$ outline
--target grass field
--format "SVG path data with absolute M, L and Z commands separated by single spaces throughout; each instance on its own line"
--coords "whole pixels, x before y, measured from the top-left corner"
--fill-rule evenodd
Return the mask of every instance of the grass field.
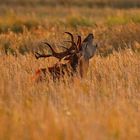
M 124 8 L 120 9 L 116 8 L 108 7 L 101 8 L 88 6 L 82 6 L 75 0 L 79 4 L 70 6 L 61 3 L 55 6 L 53 4 L 44 6 L 40 4 L 33 6 L 27 4 L 24 8 L 22 4 L 12 5 L 1 4 L 0 8 L 0 127 L 0 140 L 15 140 L 19 139 L 24 140 L 139 140 L 140 138 L 140 89 L 140 8 Z M 65 77 L 64 81 L 54 82 L 52 80 L 40 83 L 35 83 L 31 78 L 34 74 L 36 69 L 53 65 L 57 61 L 53 59 L 44 59 L 36 60 L 34 56 L 35 51 L 42 53 L 50 53 L 48 49 L 40 44 L 41 41 L 46 40 L 52 44 L 61 45 L 66 38 L 65 31 L 69 31 L 73 33 L 75 37 L 79 34 L 83 38 L 90 32 L 94 33 L 95 39 L 99 47 L 96 54 L 90 62 L 90 66 L 87 75 L 86 79 L 74 78 L 72 83 L 71 78 Z M 55 49 L 59 50 L 62 48 L 56 47 Z M 139 2 L 135 0 L 135 5 Z M 14 2 L 19 3 L 15 0 Z

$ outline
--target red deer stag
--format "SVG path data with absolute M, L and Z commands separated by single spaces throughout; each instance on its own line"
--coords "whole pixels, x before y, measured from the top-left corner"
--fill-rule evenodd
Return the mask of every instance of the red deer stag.
M 72 76 L 76 73 L 79 73 L 81 77 L 85 77 L 86 74 L 89 66 L 89 59 L 93 57 L 95 53 L 97 46 L 97 44 L 93 43 L 94 37 L 92 33 L 89 34 L 82 42 L 81 37 L 79 35 L 76 43 L 74 42 L 74 38 L 72 34 L 68 32 L 64 32 L 69 35 L 70 35 L 71 39 L 71 41 L 66 41 L 68 42 L 72 43 L 71 44 L 70 48 L 63 47 L 67 50 L 57 53 L 52 47 L 49 43 L 45 42 L 43 43 L 48 46 L 52 52 L 52 54 L 44 55 L 45 54 L 40 54 L 36 52 L 35 56 L 37 59 L 41 58 L 54 57 L 60 60 L 62 59 L 68 61 L 64 64 L 60 61 L 53 66 L 52 67 L 44 68 L 40 69 L 36 71 L 36 81 L 41 81 L 47 78 L 47 74 L 50 73 L 54 80 L 55 79 L 59 79 L 59 78 L 64 76 L 67 72 L 67 75 Z

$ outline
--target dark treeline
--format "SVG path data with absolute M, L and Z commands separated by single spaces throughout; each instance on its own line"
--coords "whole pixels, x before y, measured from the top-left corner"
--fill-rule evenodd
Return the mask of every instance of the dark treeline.
M 29 5 L 34 6 L 42 5 L 57 6 L 77 6 L 94 7 L 104 7 L 121 8 L 127 8 L 140 7 L 140 0 L 84 0 L 84 2 L 80 0 L 0 0 L 0 5 L 13 5 L 13 6 L 17 5 L 21 5 L 26 6 L 26 5 L 31 6 Z

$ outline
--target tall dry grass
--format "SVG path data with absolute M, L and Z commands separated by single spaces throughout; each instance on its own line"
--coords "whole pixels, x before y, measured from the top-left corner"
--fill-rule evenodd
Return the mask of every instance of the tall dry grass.
M 26 9 L 21 6 L 18 10 L 13 8 L 12 13 L 4 12 L 8 9 L 0 9 L 3 13 L 1 11 L 0 29 L 6 29 L 1 31 L 0 38 L 0 127 L 0 140 L 14 140 L 18 139 L 25 140 L 47 140 L 93 140 L 91 139 L 100 140 L 139 140 L 140 136 L 139 132 L 140 128 L 140 53 L 140 36 L 139 9 L 123 10 L 105 9 L 103 13 L 102 9 L 93 9 L 71 8 L 62 9 L 58 6 L 53 13 L 50 11 L 50 7 L 47 9 L 38 8 L 34 9 L 29 7 Z M 90 62 L 90 66 L 86 78 L 82 79 L 74 77 L 72 81 L 69 77 L 65 77 L 63 81 L 53 82 L 50 77 L 49 81 L 38 83 L 32 82 L 32 77 L 36 69 L 49 66 L 54 64 L 56 60 L 48 59 L 44 59 L 36 60 L 33 55 L 34 51 L 38 51 L 42 53 L 51 53 L 47 49 L 40 44 L 41 41 L 46 40 L 53 44 L 60 45 L 60 43 L 67 38 L 63 33 L 65 31 L 70 31 L 76 35 L 79 34 L 84 38 L 89 32 L 93 32 L 96 40 L 99 44 L 99 48 L 96 54 Z M 32 29 L 24 24 L 32 22 L 29 18 L 33 19 L 37 25 L 31 24 Z M 84 18 L 79 17 L 81 12 Z M 94 19 L 97 23 L 93 24 Z M 16 33 L 13 27 L 16 27 Z M 58 51 L 60 48 L 54 48 Z M 89 21 L 85 20 L 87 19 L 92 19 Z M 16 22 L 19 26 L 15 25 Z
M 31 139 L 35 140 L 44 139 L 54 140 L 69 139 L 81 139 L 85 140 L 94 139 L 126 139 L 130 140 L 135 139 L 135 140 L 140 138 L 139 132 L 140 126 L 140 94 L 140 64 L 139 62 L 140 58 L 139 54 L 135 53 L 131 50 L 126 50 L 118 53 L 114 53 L 105 58 L 96 55 L 93 60 L 91 60 L 88 74 L 86 79 L 80 79 L 76 78 L 72 83 L 67 77 L 64 82 L 58 82 L 54 83 L 52 82 L 34 83 L 31 81 L 31 77 L 34 71 L 37 67 L 47 65 L 48 61 L 37 62 L 32 55 L 14 57 L 10 55 L 1 57 L 0 62 L 0 114 L 0 139 L 6 140 L 19 139 Z

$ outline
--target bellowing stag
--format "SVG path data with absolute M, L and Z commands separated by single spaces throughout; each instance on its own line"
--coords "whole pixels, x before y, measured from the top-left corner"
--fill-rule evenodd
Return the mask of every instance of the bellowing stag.
M 94 37 L 92 33 L 90 33 L 82 42 L 81 36 L 78 36 L 77 42 L 74 41 L 74 36 L 69 32 L 64 32 L 67 34 L 71 37 L 71 41 L 67 41 L 71 43 L 70 49 L 65 47 L 66 50 L 62 52 L 57 53 L 52 47 L 49 43 L 45 42 L 43 43 L 49 47 L 52 53 L 53 54 L 43 55 L 45 54 L 40 54 L 36 52 L 35 56 L 37 59 L 42 58 L 54 57 L 58 59 L 60 61 L 51 67 L 38 69 L 36 72 L 36 80 L 38 81 L 42 81 L 42 80 L 47 78 L 47 74 L 50 73 L 53 79 L 58 79 L 66 74 L 70 76 L 72 76 L 75 74 L 79 73 L 79 74 L 81 78 L 85 77 L 86 74 L 89 66 L 89 59 L 90 59 L 94 56 L 97 46 L 97 44 L 93 43 Z M 65 63 L 61 63 L 61 59 L 65 60 L 63 61 L 67 60 L 67 62 Z

